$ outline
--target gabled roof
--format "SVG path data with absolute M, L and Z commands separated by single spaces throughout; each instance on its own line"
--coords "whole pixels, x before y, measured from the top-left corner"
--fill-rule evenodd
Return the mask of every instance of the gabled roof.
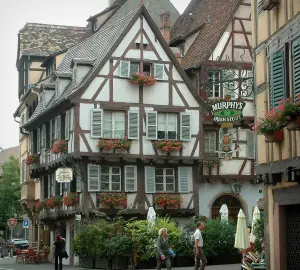
M 33 56 L 48 56 L 60 51 L 67 49 L 73 46 L 85 38 L 89 30 L 85 27 L 66 26 L 58 25 L 43 24 L 33 23 L 28 23 L 19 31 L 19 52 L 20 56 L 24 55 Z
M 103 15 L 106 13 L 113 11 L 104 22 L 101 27 L 105 27 L 113 23 L 122 18 L 134 10 L 138 9 L 141 4 L 141 0 L 116 0 L 111 6 L 107 8 L 103 11 L 89 18 L 88 21 L 91 21 L 99 16 Z M 160 14 L 164 12 L 170 12 L 170 22 L 171 26 L 174 24 L 180 15 L 178 11 L 171 2 L 170 0 L 144 0 L 144 5 L 157 26 L 160 27 Z
M 217 45 L 230 21 L 234 15 L 242 0 L 192 0 L 184 12 L 173 26 L 171 30 L 171 45 L 176 45 L 182 43 L 190 35 L 199 31 L 199 33 L 191 46 L 185 55 L 182 62 L 183 67 L 187 69 L 199 66 L 203 61 L 207 60 Z
M 75 85 L 74 80 L 69 84 L 57 101 L 54 96 L 45 109 L 42 105 L 40 102 L 35 111 L 31 117 L 22 127 L 28 127 L 38 118 L 51 109 L 64 102 L 67 104 L 71 104 L 72 96 L 76 95 L 77 92 L 85 90 L 104 65 L 123 39 L 127 33 L 141 15 L 145 17 L 155 34 L 158 40 L 161 44 L 182 77 L 195 99 L 204 106 L 206 105 L 200 98 L 197 92 L 166 42 L 144 6 L 135 10 L 123 18 L 112 24 L 107 27 L 101 29 L 90 37 L 81 42 L 68 50 L 61 64 L 58 69 L 57 73 L 72 73 L 71 63 L 76 58 L 94 61 L 94 63 L 90 71 L 79 85 Z M 55 76 L 53 76 L 48 79 L 49 84 L 50 82 L 55 80 Z

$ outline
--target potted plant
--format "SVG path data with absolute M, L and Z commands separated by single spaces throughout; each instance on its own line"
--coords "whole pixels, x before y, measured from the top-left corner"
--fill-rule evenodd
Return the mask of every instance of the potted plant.
M 278 107 L 278 108 L 281 112 L 281 114 L 282 120 L 287 122 L 287 124 L 286 128 L 289 130 L 296 130 L 300 128 L 300 102 L 298 101 L 294 102 L 289 98 L 287 99 L 282 100 Z M 300 97 L 298 94 L 298 98 Z
M 139 85 L 142 86 L 150 86 L 155 85 L 156 81 L 154 77 L 146 75 L 147 74 L 142 73 L 134 72 L 131 77 L 128 81 L 129 82 L 133 84 Z
M 116 206 L 126 206 L 127 204 L 127 195 L 124 193 L 108 193 L 104 192 L 97 196 L 99 201 L 100 205 L 103 205 L 112 208 Z
M 52 209 L 56 207 L 57 206 L 61 205 L 62 200 L 61 196 L 51 196 L 51 197 L 45 200 L 46 204 L 46 208 L 48 209 Z
M 72 193 L 68 193 L 66 196 L 65 195 L 62 199 L 64 205 L 68 207 L 70 207 L 77 204 L 79 201 L 79 197 L 78 193 L 70 192 Z
M 58 153 L 64 153 L 68 151 L 68 141 L 64 140 L 58 140 L 54 142 L 52 147 L 50 151 L 53 153 L 57 154 Z
M 163 193 L 163 194 L 158 195 L 154 197 L 154 203 L 161 207 L 178 208 L 180 207 L 180 203 L 183 202 L 183 198 L 179 195 L 181 194 L 167 194 Z
M 42 211 L 45 207 L 46 209 L 46 201 L 44 200 L 38 200 L 36 203 L 35 207 L 35 211 L 38 212 Z
M 40 160 L 40 158 L 38 154 L 30 154 L 32 155 L 27 155 L 26 159 L 25 161 L 26 165 L 30 166 L 31 165 L 38 165 Z
M 258 134 L 260 134 L 264 135 L 266 139 L 265 141 L 268 142 L 273 142 L 282 141 L 283 139 L 283 129 L 286 125 L 286 121 L 281 117 L 281 112 L 278 108 L 274 108 L 270 111 L 265 113 L 264 117 L 257 118 L 256 120 L 256 124 L 250 125 L 252 128 L 252 130 Z
M 206 159 L 208 160 L 203 160 L 203 165 L 209 169 L 215 168 L 220 166 L 221 164 L 221 163 L 220 159 Z
M 183 142 L 179 141 L 163 140 L 159 140 L 154 142 L 153 143 L 154 148 L 162 152 L 169 153 L 173 152 L 177 152 L 181 150 L 183 147 Z
M 191 235 L 193 234 L 183 228 L 179 237 L 179 244 L 174 247 L 175 252 L 176 250 L 176 254 L 175 261 L 176 267 L 184 267 L 193 266 L 194 264 L 194 254 L 193 250 L 194 246 L 192 241 L 191 240 Z
M 130 140 L 126 137 L 123 139 L 103 139 L 103 138 L 98 141 L 98 145 L 99 149 L 108 151 L 111 150 L 123 152 L 121 151 L 127 151 L 131 148 L 132 142 L 132 140 Z

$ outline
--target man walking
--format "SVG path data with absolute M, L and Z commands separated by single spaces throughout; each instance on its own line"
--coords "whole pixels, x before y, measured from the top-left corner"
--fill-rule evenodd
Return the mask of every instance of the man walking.
M 197 228 L 194 234 L 195 246 L 195 265 L 194 270 L 198 270 L 200 266 L 200 270 L 204 270 L 207 263 L 207 260 L 204 253 L 203 248 L 203 240 L 201 231 L 205 228 L 205 226 L 203 222 L 199 222 L 197 225 Z M 201 261 L 201 267 L 200 264 L 200 259 Z

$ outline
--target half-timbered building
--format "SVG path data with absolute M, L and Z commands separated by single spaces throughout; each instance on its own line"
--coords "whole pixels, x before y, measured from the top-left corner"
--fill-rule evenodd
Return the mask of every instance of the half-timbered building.
M 252 84 L 252 61 L 251 44 L 252 40 L 251 15 L 251 0 L 226 0 L 222 1 L 198 0 L 193 0 L 171 29 L 171 45 L 180 48 L 182 55 L 182 65 L 202 99 L 208 104 L 215 104 L 220 101 L 226 102 L 230 101 L 243 102 L 244 106 L 242 113 L 243 117 L 237 121 L 231 121 L 221 124 L 216 121 L 211 112 L 203 116 L 200 126 L 200 142 L 203 147 L 203 163 L 198 184 L 200 208 L 200 214 L 212 218 L 219 216 L 219 211 L 222 204 L 226 203 L 229 208 L 229 213 L 231 217 L 236 219 L 239 209 L 243 208 L 250 221 L 252 216 L 252 211 L 258 199 L 262 197 L 262 188 L 255 179 L 254 166 L 255 155 L 254 136 L 249 126 L 254 121 L 254 110 Z M 223 113 L 233 113 L 223 109 Z
M 71 205 L 64 204 L 54 209 L 41 210 L 40 217 L 44 225 L 45 232 L 52 241 L 56 230 L 60 230 L 67 240 L 66 249 L 71 255 L 67 263 L 74 263 L 71 249 L 75 214 L 85 215 L 96 209 L 113 216 L 122 208 L 124 214 L 145 217 L 150 206 L 154 207 L 159 214 L 167 213 L 178 219 L 191 216 L 199 212 L 198 192 L 194 187 L 195 180 L 198 176 L 199 159 L 201 154 L 200 131 L 200 117 L 206 105 L 201 99 L 153 20 L 144 5 L 96 32 L 67 51 L 56 71 L 50 76 L 38 84 L 41 90 L 40 100 L 33 114 L 21 127 L 30 134 L 30 154 L 39 154 L 39 163 L 31 165 L 30 170 L 31 177 L 40 179 L 42 200 L 54 196 L 68 197 L 73 192 L 77 192 L 78 202 Z M 71 183 L 58 183 L 57 169 L 71 166 L 74 173 Z M 160 205 L 157 200 L 157 196 L 167 196 L 180 200 L 175 206 Z M 112 205 L 102 200 L 103 196 L 118 196 L 125 198 L 125 203 Z M 164 13 L 163 20 L 169 20 L 169 15 Z M 148 79 L 141 81 L 146 74 Z

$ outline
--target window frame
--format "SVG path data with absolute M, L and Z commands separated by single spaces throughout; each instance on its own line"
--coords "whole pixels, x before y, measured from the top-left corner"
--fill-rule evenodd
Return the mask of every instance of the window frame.
M 221 75 L 222 71 L 220 70 L 208 70 L 208 81 L 213 83 L 212 85 L 212 89 L 209 91 L 209 95 L 208 98 L 211 99 L 221 98 L 223 96 L 221 82 L 220 84 L 221 79 Z M 218 85 L 219 87 L 219 96 L 216 96 L 215 93 L 215 86 Z M 218 71 L 219 75 L 219 83 L 217 84 L 214 83 L 216 81 L 215 76 Z M 213 75 L 212 80 L 210 78 L 210 73 L 214 74 Z M 212 96 L 211 94 L 212 92 Z
M 105 139 L 124 139 L 126 135 L 125 133 L 126 127 L 126 112 L 124 111 L 117 111 L 107 110 L 103 110 L 102 113 L 103 113 L 102 124 L 102 138 Z M 115 118 L 117 113 L 121 113 L 119 112 L 123 113 L 124 118 L 123 119 L 123 136 L 117 137 L 115 137 L 116 131 L 115 127 L 116 125 Z M 105 131 L 104 127 L 105 125 L 105 121 L 108 121 L 106 120 L 105 119 L 105 114 L 108 113 L 109 111 L 112 115 L 111 125 L 111 132 L 112 136 L 110 137 L 106 137 L 105 135 Z
M 103 192 L 121 192 L 122 190 L 122 168 L 118 166 L 100 166 L 99 176 L 100 178 L 100 191 Z M 109 188 L 108 190 L 104 189 L 102 189 L 102 169 L 104 168 L 109 168 L 109 173 L 103 175 L 108 175 L 109 177 L 109 182 L 108 180 Z M 119 183 L 115 182 L 112 182 L 112 177 L 113 175 L 117 175 L 121 178 L 120 179 Z M 120 185 L 120 188 L 118 190 L 114 189 L 113 191 L 112 186 L 112 185 L 116 183 Z M 114 168 L 120 169 L 119 170 L 119 174 L 112 174 L 112 172 Z
M 176 192 L 176 173 L 174 168 L 165 168 L 155 167 L 155 189 L 156 193 L 159 192 L 169 193 L 173 193 Z M 173 183 L 172 183 L 174 187 L 173 190 L 166 190 L 167 184 L 166 180 L 167 176 L 171 176 L 172 175 L 167 175 L 166 172 L 168 170 L 172 170 L 173 172 L 173 176 L 172 174 L 173 179 Z M 157 182 L 157 176 L 163 177 L 163 183 L 158 183 Z M 157 185 L 161 185 L 162 184 L 163 186 L 163 190 L 159 190 L 157 189 Z M 163 170 L 163 175 L 159 175 L 157 174 L 157 170 Z M 169 182 L 168 184 L 170 184 Z
M 157 112 L 157 140 L 178 140 L 178 113 L 166 112 Z M 168 132 L 171 131 L 169 132 L 173 131 L 168 130 L 168 115 L 175 115 L 176 117 L 175 129 L 176 135 L 174 139 L 169 139 L 168 136 Z M 166 122 L 164 133 L 165 131 L 166 138 L 159 138 L 159 134 L 158 134 L 160 130 L 159 129 L 159 117 L 160 115 L 164 115 L 165 117 L 165 124 Z
M 204 130 L 204 144 L 205 144 L 208 142 L 205 140 L 209 139 L 209 145 L 212 144 L 211 141 L 210 143 L 212 137 L 210 136 L 213 134 L 214 134 L 215 144 L 215 148 L 214 152 L 211 152 L 211 147 L 209 146 L 209 152 L 205 152 L 205 146 L 203 150 L 204 155 L 214 156 L 217 155 L 216 150 L 217 152 L 219 147 L 217 131 L 215 130 Z M 208 132 L 211 135 L 207 135 Z

